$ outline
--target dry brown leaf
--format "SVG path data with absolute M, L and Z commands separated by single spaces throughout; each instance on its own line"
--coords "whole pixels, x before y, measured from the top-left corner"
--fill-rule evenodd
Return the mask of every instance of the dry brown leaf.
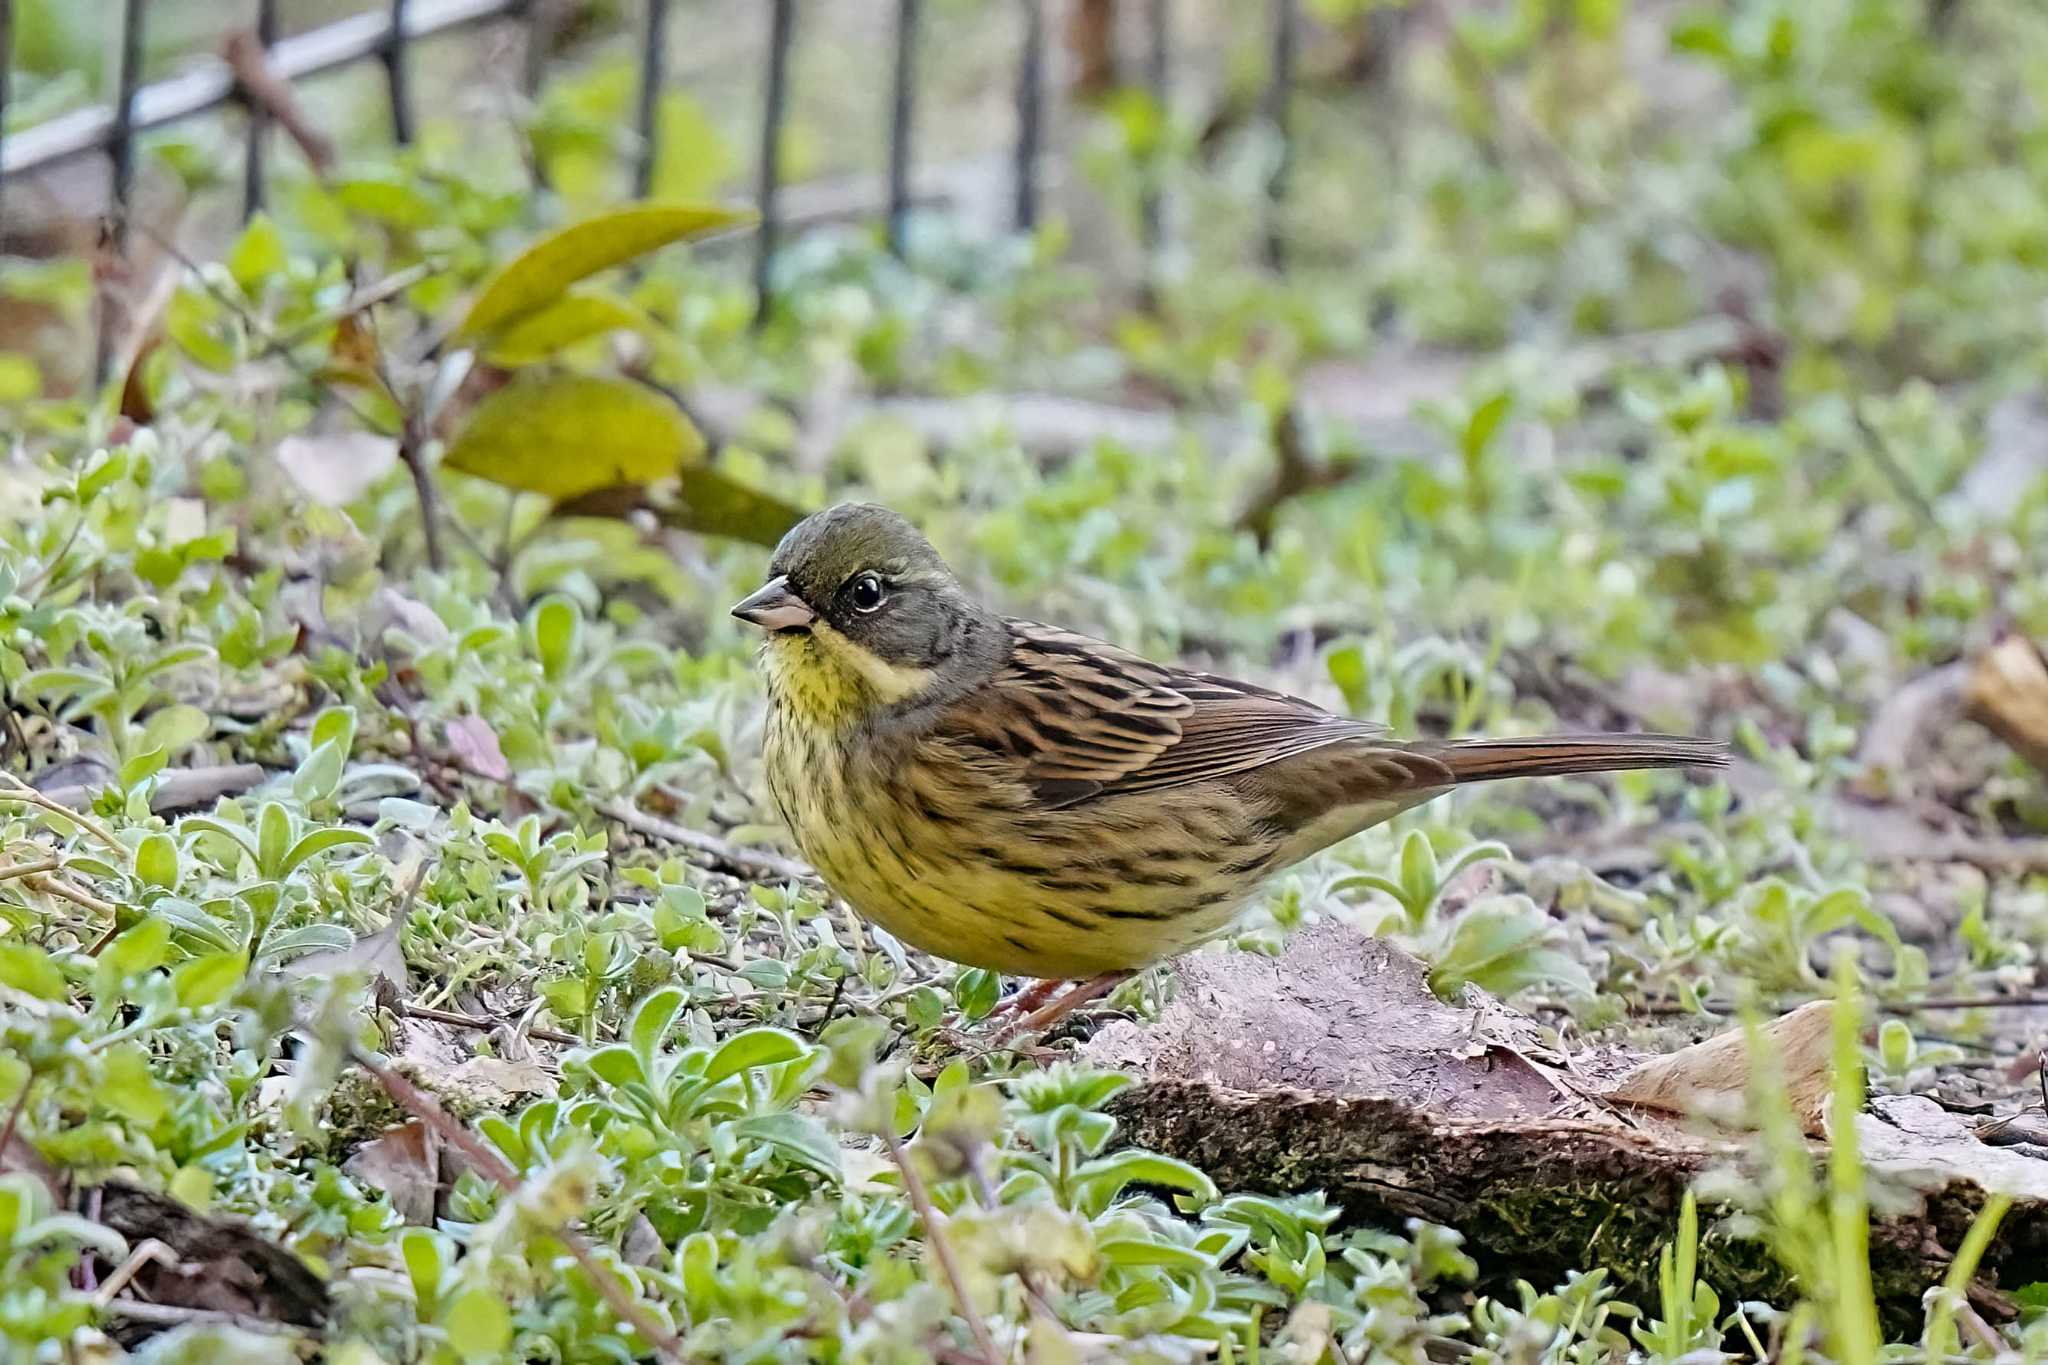
M 1735 1028 L 1671 1054 L 1647 1060 L 1604 1094 L 1610 1100 L 1731 1124 L 1742 1124 L 1748 1109 L 1751 1058 L 1742 1028 Z M 1827 1103 L 1832 1090 L 1832 1048 L 1833 1002 L 1815 1000 L 1764 1026 L 1761 1036 L 1777 1057 L 1795 1113 L 1809 1136 L 1825 1137 Z
M 499 781 L 510 779 L 511 771 L 494 731 L 486 721 L 474 715 L 463 715 L 447 721 L 446 730 L 450 748 L 464 767 L 480 776 Z
M 1969 715 L 1990 729 L 2035 767 L 2048 773 L 2048 663 L 2031 640 L 2017 634 L 2007 634 L 1981 655 L 1972 668 L 1965 695 Z
M 343 1170 L 363 1185 L 386 1194 L 394 1211 L 409 1225 L 432 1226 L 441 1183 L 440 1140 L 433 1128 L 416 1118 L 363 1146 L 343 1164 Z

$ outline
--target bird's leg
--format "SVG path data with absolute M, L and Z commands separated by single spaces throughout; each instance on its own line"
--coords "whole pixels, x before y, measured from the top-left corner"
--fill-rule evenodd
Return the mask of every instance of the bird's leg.
M 1129 969 L 1102 974 L 1076 984 L 1063 995 L 1014 1020 L 995 1035 L 994 1042 L 1000 1044 L 1022 1034 L 1040 1032 L 1081 1006 L 1105 995 L 1136 974 Z
M 991 1010 L 988 1017 L 993 1018 L 1019 1011 L 1029 1012 L 1044 1004 L 1064 983 L 1058 978 L 1035 980 L 1000 1002 Z

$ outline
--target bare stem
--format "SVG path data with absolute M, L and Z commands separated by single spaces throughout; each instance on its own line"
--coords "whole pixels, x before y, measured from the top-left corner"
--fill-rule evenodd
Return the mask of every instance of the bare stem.
M 928 1243 L 939 1261 L 962 1316 L 966 1321 L 984 1360 L 992 1365 L 1002 1360 L 988 1327 L 971 1300 L 958 1264 L 923 1181 L 907 1157 L 900 1141 L 893 1132 L 885 1130 L 882 1135 L 891 1157 L 901 1172 L 905 1188 L 924 1227 Z

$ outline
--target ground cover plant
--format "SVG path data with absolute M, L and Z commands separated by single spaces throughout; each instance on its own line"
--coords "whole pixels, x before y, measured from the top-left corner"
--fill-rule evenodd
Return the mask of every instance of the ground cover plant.
M 286 171 L 267 211 L 213 239 L 138 219 L 170 281 L 103 389 L 67 384 L 97 287 L 82 257 L 8 261 L 0 289 L 65 324 L 0 358 L 8 439 L 0 482 L 0 1339 L 18 1359 L 1336 1360 L 2037 1359 L 2048 1354 L 2048 1256 L 2033 1274 L 1998 1198 L 1952 1229 L 1924 1284 L 1874 1278 L 1870 1227 L 1899 1201 L 1859 1163 L 1853 1119 L 1870 1095 L 1925 1094 L 2040 1151 L 2048 838 L 2041 758 L 1983 670 L 2048 640 L 2047 20 L 2028 7 L 1866 0 L 1415 6 L 1321 2 L 1311 10 L 1277 271 L 1262 256 L 1275 138 L 1254 108 L 1267 44 L 1254 14 L 1191 14 L 1214 68 L 1169 107 L 1128 88 L 1074 113 L 1075 210 L 1020 238 L 943 207 L 919 216 L 900 259 L 870 225 L 817 229 L 788 247 L 765 318 L 729 242 L 748 228 L 729 110 L 677 95 L 707 170 L 670 166 L 653 201 L 628 202 L 604 132 L 632 58 L 600 15 L 550 87 L 487 132 L 443 114 L 404 152 L 358 136 L 325 178 Z M 911 952 L 852 918 L 791 854 L 764 798 L 750 633 L 728 617 L 792 517 L 849 495 L 883 500 L 917 521 L 976 589 L 1006 608 L 1285 688 L 1415 734 L 1648 726 L 1728 738 L 1740 761 L 1725 781 L 1659 773 L 1456 794 L 1277 879 L 1216 952 L 1275 954 L 1308 926 L 1351 923 L 1420 956 L 1437 993 L 1491 992 L 1567 1051 L 1615 1043 L 1658 1052 L 1829 999 L 1827 1148 L 1817 1159 L 1785 1082 L 1758 1068 L 1748 1137 L 1659 1235 L 1656 1263 L 1515 1264 L 1436 1222 L 1360 1219 L 1327 1191 L 1230 1189 L 1175 1154 L 1133 1146 L 1117 1105 L 1135 1077 L 1076 1053 L 1106 1019 L 1158 1017 L 1177 985 L 1160 970 L 1034 1046 L 993 1049 L 979 1027 L 1012 983 Z M 155 163 L 205 190 L 206 130 L 159 136 Z M 1165 196 L 1165 244 L 1130 271 L 1150 193 Z M 939 6 L 963 43 L 986 28 L 973 6 Z M 832 142 L 829 108 L 793 135 Z

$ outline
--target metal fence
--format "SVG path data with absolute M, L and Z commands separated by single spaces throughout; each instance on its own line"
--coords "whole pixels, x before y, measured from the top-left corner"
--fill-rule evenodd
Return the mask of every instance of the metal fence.
M 116 254 L 125 250 L 138 135 L 232 104 L 247 110 L 242 206 L 245 217 L 263 205 L 271 113 L 251 85 L 257 81 L 291 82 L 373 60 L 385 69 L 392 137 L 400 146 L 411 141 L 416 124 L 408 50 L 422 40 L 491 21 L 524 26 L 528 57 L 521 79 L 529 96 L 541 87 L 554 8 L 547 0 L 384 0 L 383 6 L 282 40 L 276 38 L 279 0 L 258 0 L 248 64 L 217 59 L 155 84 L 140 83 L 149 0 L 106 0 L 123 7 L 114 103 L 80 109 L 7 136 L 5 126 L 13 45 L 13 0 L 0 2 L 0 146 L 0 234 L 5 232 L 7 190 L 21 176 L 71 158 L 98 153 L 109 158 L 110 204 L 106 237 Z M 771 305 L 771 265 L 784 232 L 780 146 L 788 111 L 790 54 L 799 37 L 801 0 L 765 0 L 763 107 L 757 169 L 759 229 L 754 241 L 753 272 L 759 318 Z M 1044 0 L 1014 0 L 1017 46 L 1013 219 L 1019 230 L 1030 230 L 1038 219 L 1044 138 L 1047 35 Z M 884 218 L 890 249 L 902 254 L 912 198 L 913 137 L 923 0 L 896 0 Z M 1299 0 L 1272 0 L 1272 63 L 1264 114 L 1279 132 L 1282 150 L 1268 185 L 1265 257 L 1277 270 L 1285 261 L 1277 214 L 1290 169 L 1288 111 L 1294 86 Z M 636 126 L 635 193 L 648 193 L 656 164 L 659 99 L 667 77 L 665 52 L 674 0 L 644 0 Z M 1171 0 L 1145 0 L 1148 49 L 1143 66 L 1152 95 L 1163 103 L 1169 97 L 1174 29 Z M 1143 210 L 1145 246 L 1156 248 L 1161 232 L 1161 205 L 1152 193 Z M 103 323 L 97 377 L 104 380 L 107 355 Z

